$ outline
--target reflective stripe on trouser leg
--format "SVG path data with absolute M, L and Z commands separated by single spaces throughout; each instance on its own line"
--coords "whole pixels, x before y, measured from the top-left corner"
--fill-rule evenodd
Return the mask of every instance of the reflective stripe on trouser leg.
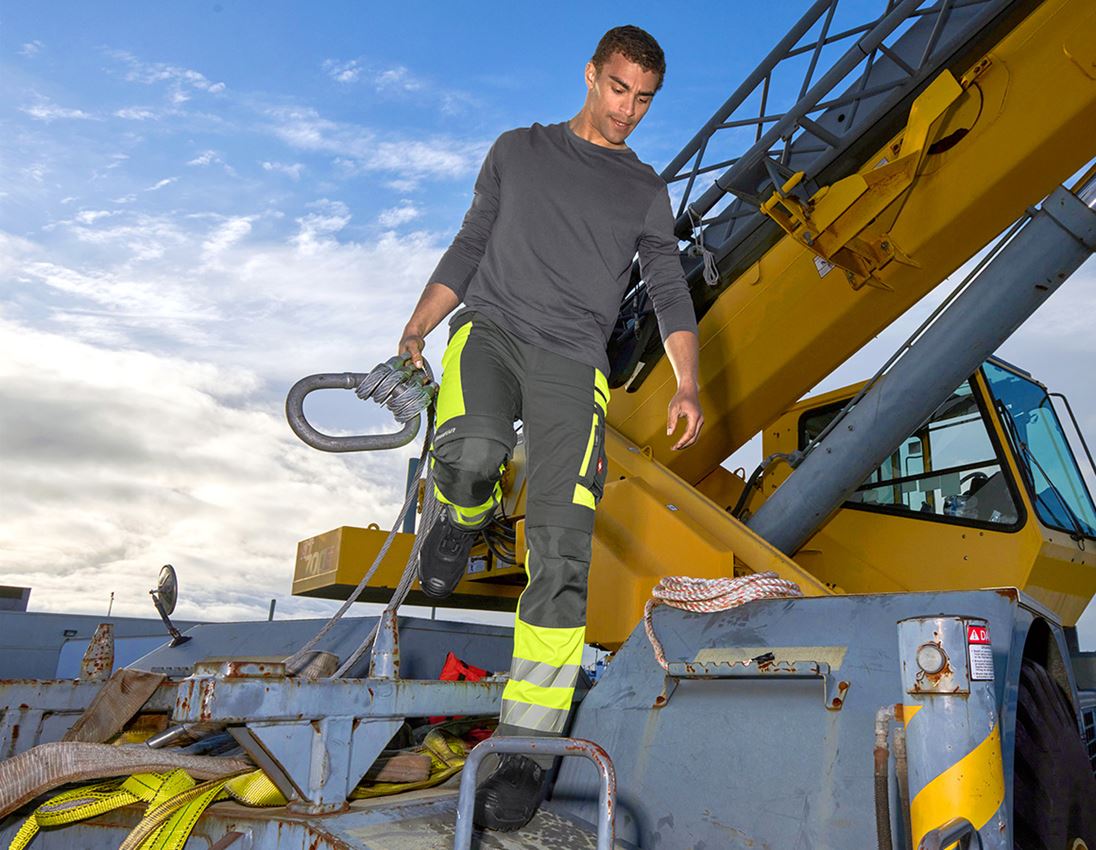
M 450 518 L 457 524 L 469 528 L 478 528 L 493 516 L 494 511 L 501 502 L 502 493 L 500 482 L 495 482 L 491 495 L 486 501 L 471 507 L 463 507 L 450 500 L 435 483 L 434 488 L 435 495 L 438 501 L 448 506 Z
M 523 417 L 527 447 L 527 477 L 526 570 L 529 582 L 519 601 L 511 679 L 504 691 L 499 734 L 557 735 L 565 730 L 585 642 L 586 593 L 596 498 L 603 486 L 605 470 L 603 453 L 604 411 L 608 397 L 608 387 L 599 370 L 549 352 L 537 352 L 534 371 L 523 382 Z
M 440 502 L 449 506 L 450 517 L 457 524 L 472 528 L 481 526 L 488 520 L 501 500 L 500 476 L 514 445 L 513 421 L 516 415 L 516 380 L 508 363 L 508 352 L 502 348 L 490 325 L 468 320 L 454 329 L 442 360 L 443 374 L 437 404 L 437 427 L 432 450 L 431 463 L 434 469 L 435 493 Z
M 559 735 L 565 727 L 584 648 L 586 585 L 591 539 L 588 533 L 565 528 L 531 528 L 527 532 L 526 570 L 529 582 L 519 601 L 514 637 L 514 655 L 511 668 L 511 678 L 504 690 L 500 723 L 503 734 Z

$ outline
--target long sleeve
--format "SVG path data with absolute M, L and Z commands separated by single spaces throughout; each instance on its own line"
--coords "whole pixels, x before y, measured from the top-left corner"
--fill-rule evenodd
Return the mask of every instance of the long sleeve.
M 451 245 L 442 257 L 429 281 L 436 283 L 442 283 L 454 291 L 462 300 L 485 252 L 499 209 L 498 140 L 486 155 L 475 184 L 473 201 L 463 220 L 462 225 Z
M 654 306 L 662 340 L 678 330 L 697 332 L 697 324 L 694 309 L 681 264 L 678 242 L 674 234 L 674 224 L 667 190 L 663 187 L 656 195 L 647 213 L 643 230 L 638 241 L 638 248 L 641 272 Z

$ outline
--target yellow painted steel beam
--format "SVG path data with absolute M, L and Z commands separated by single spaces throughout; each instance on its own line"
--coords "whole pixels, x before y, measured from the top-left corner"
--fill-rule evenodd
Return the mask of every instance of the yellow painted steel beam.
M 341 527 L 304 540 L 298 544 L 292 587 L 292 595 L 345 600 L 373 563 L 389 533 L 379 528 Z M 445 607 L 514 610 L 525 580 L 523 568 L 494 563 L 481 548 L 477 571 L 469 574 L 459 583 L 453 596 L 444 601 Z M 387 603 L 399 582 L 411 552 L 415 534 L 396 533 L 393 543 L 359 601 Z M 433 606 L 439 604 L 420 592 L 417 581 L 408 597 L 408 604 Z
M 607 428 L 606 445 L 611 457 L 610 478 L 597 513 L 589 584 L 587 641 L 613 650 L 625 640 L 641 617 L 646 600 L 661 576 L 678 574 L 704 578 L 715 578 L 768 570 L 797 583 L 806 596 L 831 594 L 831 589 L 743 525 L 724 509 L 613 429 Z
M 791 235 L 786 236 L 728 288 L 700 322 L 701 349 L 700 378 L 706 425 L 695 447 L 675 454 L 665 433 L 665 409 L 676 383 L 665 357 L 635 393 L 614 392 L 608 422 L 635 445 L 651 447 L 655 457 L 687 482 L 695 483 L 891 323 L 1013 221 L 1096 154 L 1096 74 L 1092 45 L 1096 43 L 1096 5 L 1065 0 L 1047 0 L 964 75 L 961 90 L 938 118 L 927 122 L 915 113 L 908 133 L 898 135 L 869 159 L 859 173 L 864 191 L 849 192 L 853 184 L 823 188 L 814 199 L 820 215 L 826 193 L 848 192 L 854 196 L 821 234 L 811 236 L 834 254 L 850 245 L 871 256 L 871 277 L 846 272 Z M 888 183 L 872 173 L 918 152 L 922 153 L 908 186 L 894 196 Z

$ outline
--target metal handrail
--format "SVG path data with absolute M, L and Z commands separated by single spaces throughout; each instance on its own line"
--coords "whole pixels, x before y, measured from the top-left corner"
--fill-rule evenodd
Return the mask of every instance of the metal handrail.
M 563 756 L 581 756 L 595 763 L 600 775 L 599 808 L 597 830 L 597 850 L 612 850 L 615 842 L 615 825 L 616 779 L 612 760 L 604 749 L 592 741 L 568 738 L 503 736 L 490 738 L 477 745 L 468 756 L 463 767 L 458 800 L 454 850 L 470 850 L 472 837 L 477 771 L 483 758 L 493 753 Z

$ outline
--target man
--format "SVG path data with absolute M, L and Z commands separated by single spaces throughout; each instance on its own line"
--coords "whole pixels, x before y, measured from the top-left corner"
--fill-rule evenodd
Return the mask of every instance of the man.
M 564 728 L 583 651 L 587 581 L 595 508 L 605 482 L 604 419 L 609 397 L 606 348 L 637 251 L 678 386 L 668 409 L 668 436 L 684 417 L 685 429 L 673 448 L 683 449 L 695 442 L 703 421 L 697 393 L 698 350 L 695 315 L 683 276 L 667 190 L 661 178 L 626 146 L 625 141 L 645 115 L 666 71 L 662 50 L 650 34 L 628 25 L 607 31 L 585 69 L 586 99 L 577 116 L 563 123 L 504 132 L 490 149 L 476 182 L 474 198 L 460 231 L 429 280 L 398 345 L 420 365 L 425 336 L 464 300 L 465 307 L 450 321 L 450 340 L 444 355 L 432 457 L 437 496 L 447 507 L 421 547 L 420 574 L 423 593 L 439 599 L 449 594 L 464 575 L 470 551 L 500 501 L 499 475 L 516 444 L 514 421 L 521 419 L 527 456 L 526 553 L 527 586 L 518 603 L 510 681 L 505 688 L 498 735 L 559 735 Z M 482 827 L 512 831 L 528 822 L 544 797 L 550 757 L 503 756 L 478 791 L 475 821 Z

